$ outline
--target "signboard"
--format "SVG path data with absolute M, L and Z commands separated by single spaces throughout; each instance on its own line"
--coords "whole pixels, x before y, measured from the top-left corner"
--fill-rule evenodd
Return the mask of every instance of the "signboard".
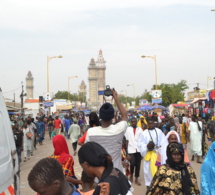
M 49 101 L 50 102 L 43 102 L 43 106 L 46 107 L 53 107 L 54 103 L 53 105 L 53 102 Z
M 146 99 L 140 99 L 139 102 L 140 107 L 141 106 L 146 105 L 148 105 L 148 100 Z
M 194 100 L 196 98 L 205 98 L 206 96 L 206 90 L 199 90 L 197 91 L 191 91 L 187 93 L 188 100 Z
M 50 93 L 46 93 L 43 97 L 43 98 L 45 101 L 49 101 L 53 99 L 53 97 Z
M 57 105 L 67 105 L 68 103 L 66 99 L 54 99 L 54 103 Z
M 162 109 L 158 108 L 157 108 L 153 110 L 155 111 L 153 112 L 158 113 L 162 113 Z
M 152 99 L 152 103 L 159 104 L 163 103 L 162 102 L 162 91 L 160 90 L 153 90 L 151 91 Z

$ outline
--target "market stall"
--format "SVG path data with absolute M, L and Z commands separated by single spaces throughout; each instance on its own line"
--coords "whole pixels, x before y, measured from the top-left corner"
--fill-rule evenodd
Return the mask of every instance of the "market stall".
M 170 114 L 171 116 L 175 115 L 179 115 L 186 114 L 188 111 L 189 104 L 171 104 L 169 107 Z

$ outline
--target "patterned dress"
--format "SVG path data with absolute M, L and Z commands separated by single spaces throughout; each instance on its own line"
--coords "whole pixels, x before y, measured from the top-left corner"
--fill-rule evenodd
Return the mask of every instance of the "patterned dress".
M 154 177 L 151 183 L 149 190 L 147 191 L 147 195 L 183 195 L 182 189 L 181 176 L 181 172 L 172 169 L 166 164 L 160 167 Z M 194 191 L 195 195 L 200 195 L 200 194 L 195 173 L 193 169 L 189 166 L 187 167 L 191 178 L 191 180 L 194 186 Z
M 71 158 L 67 158 L 69 159 L 63 164 L 62 165 L 62 169 L 65 176 L 65 177 L 68 176 L 74 177 L 74 166 L 73 168 L 74 164 L 74 161 L 72 157 Z M 53 158 L 59 161 L 60 155 L 53 155 L 48 158 Z

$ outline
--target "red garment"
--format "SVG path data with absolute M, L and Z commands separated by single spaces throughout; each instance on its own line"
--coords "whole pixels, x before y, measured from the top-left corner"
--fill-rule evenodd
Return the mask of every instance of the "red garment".
M 62 164 L 64 164 L 67 159 L 71 157 L 73 157 L 69 154 L 69 150 L 65 139 L 62 135 L 56 135 L 55 137 L 54 135 L 53 141 L 53 145 L 55 150 L 54 151 L 54 155 L 60 155 L 59 162 Z
M 134 136 L 136 132 L 136 128 L 133 128 Z
M 210 98 L 213 100 L 215 100 L 215 90 L 213 90 L 212 92 L 211 90 Z
M 61 120 L 59 119 L 55 119 L 54 122 L 54 128 L 61 128 Z
M 86 136 L 87 134 L 87 130 L 84 134 L 79 140 L 80 143 L 85 143 Z

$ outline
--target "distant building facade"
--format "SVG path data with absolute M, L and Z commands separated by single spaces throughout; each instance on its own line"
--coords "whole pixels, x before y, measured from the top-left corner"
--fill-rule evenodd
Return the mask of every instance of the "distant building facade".
M 105 82 L 105 78 L 106 64 L 105 66 L 106 61 L 104 59 L 102 52 L 100 49 L 99 54 L 97 61 L 95 62 L 96 61 L 92 58 L 88 67 L 88 71 L 89 77 L 88 75 L 89 87 L 89 99 L 88 103 L 91 107 L 96 106 L 96 107 L 100 106 L 103 102 L 103 95 L 98 95 L 101 94 L 105 89 L 106 84 Z
M 29 99 L 33 99 L 34 95 L 33 97 L 33 88 L 34 90 L 33 79 L 34 81 L 31 71 L 29 71 L 26 77 L 26 89 L 27 97 L 25 98 Z

